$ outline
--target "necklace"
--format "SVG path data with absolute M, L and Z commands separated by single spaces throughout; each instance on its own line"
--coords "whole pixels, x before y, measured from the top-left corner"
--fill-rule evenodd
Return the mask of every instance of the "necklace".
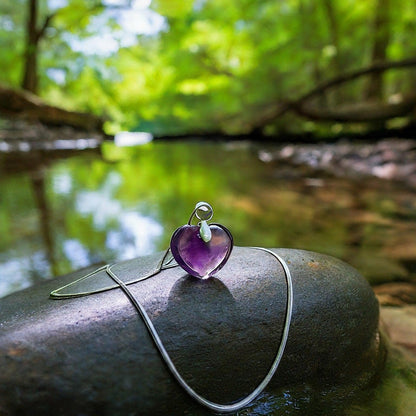
M 181 387 L 197 402 L 213 411 L 224 413 L 237 411 L 248 405 L 252 401 L 265 389 L 275 373 L 283 356 L 289 333 L 293 306 L 293 285 L 290 270 L 286 262 L 281 257 L 271 250 L 260 247 L 250 247 L 251 249 L 262 251 L 272 256 L 282 267 L 285 275 L 286 285 L 286 305 L 284 317 L 284 324 L 280 342 L 273 362 L 267 374 L 252 392 L 242 399 L 236 402 L 228 404 L 216 403 L 207 399 L 197 392 L 189 385 L 176 368 L 147 312 L 128 287 L 132 283 L 136 283 L 153 276 L 165 269 L 180 266 L 189 273 L 203 279 L 208 278 L 224 266 L 231 253 L 232 247 L 232 235 L 225 227 L 218 224 L 207 224 L 207 220 L 212 218 L 212 209 L 209 204 L 200 202 L 196 206 L 187 225 L 178 228 L 172 236 L 171 247 L 167 249 L 157 267 L 143 276 L 127 283 L 120 279 L 109 264 L 101 267 L 96 270 L 69 284 L 51 292 L 50 297 L 54 299 L 68 298 L 86 295 L 116 288 L 120 288 L 135 308 L 143 320 L 161 357 L 172 374 Z M 104 270 L 114 282 L 115 286 L 108 286 L 92 292 L 65 293 L 65 289 L 94 275 Z M 211 261 L 208 265 L 197 261 L 199 257 L 194 254 L 196 250 Z M 194 214 L 202 221 L 196 226 L 190 225 Z M 212 263 L 213 253 L 218 254 L 214 262 Z

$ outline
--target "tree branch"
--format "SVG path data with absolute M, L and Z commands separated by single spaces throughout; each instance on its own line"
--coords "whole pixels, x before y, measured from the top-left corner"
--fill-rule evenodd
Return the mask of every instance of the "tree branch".
M 319 85 L 307 93 L 296 100 L 297 103 L 302 102 L 308 100 L 314 96 L 319 94 L 331 88 L 336 86 L 356 79 L 368 74 L 375 73 L 380 73 L 390 69 L 400 69 L 409 67 L 416 66 L 416 57 L 414 57 L 399 61 L 389 61 L 376 64 L 360 70 L 350 72 L 332 79 Z
M 370 74 L 375 73 L 381 73 L 390 69 L 402 69 L 416 66 L 416 57 L 410 58 L 398 61 L 389 61 L 375 64 L 365 68 L 347 73 L 333 78 L 325 82 L 318 85 L 295 100 L 278 103 L 273 103 L 264 111 L 262 116 L 257 121 L 253 127 L 256 128 L 261 127 L 290 111 L 293 111 L 306 117 L 308 113 L 312 114 L 312 110 L 308 110 L 304 105 L 305 102 L 321 94 L 329 89 Z M 335 116 L 330 118 L 331 120 L 335 120 Z M 390 116 L 383 119 L 391 118 Z M 342 119 L 341 115 L 338 116 Z
M 51 20 L 55 17 L 57 13 L 56 12 L 46 16 L 46 17 L 41 27 L 37 30 L 36 35 L 36 41 L 38 42 L 44 35 L 47 29 L 50 25 Z

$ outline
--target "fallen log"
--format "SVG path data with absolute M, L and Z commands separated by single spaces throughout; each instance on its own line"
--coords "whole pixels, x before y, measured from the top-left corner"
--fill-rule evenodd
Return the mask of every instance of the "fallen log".
M 102 132 L 104 119 L 93 114 L 70 111 L 57 107 L 49 105 L 35 95 L 27 91 L 20 91 L 2 86 L 0 86 L 0 112 L 8 116 L 16 116 L 33 121 L 39 121 L 45 125 L 58 126 L 68 126 L 87 131 L 97 131 Z
M 161 359 L 143 322 L 119 288 L 76 298 L 55 300 L 49 298 L 49 292 L 88 274 L 84 269 L 0 299 L 0 415 L 90 415 L 205 414 L 205 410 L 193 402 L 176 382 Z M 274 358 L 282 335 L 286 301 L 286 283 L 281 265 L 270 255 L 248 248 L 235 247 L 227 265 L 213 279 L 201 280 L 191 277 L 178 267 L 167 269 L 145 280 L 129 285 L 130 289 L 149 314 L 176 367 L 191 387 L 208 399 L 223 403 L 233 402 L 250 393 L 267 373 Z M 293 386 L 307 383 L 313 394 L 342 387 L 349 394 L 366 386 L 372 381 L 382 367 L 384 351 L 378 332 L 378 303 L 369 285 L 356 270 L 341 261 L 325 255 L 299 250 L 273 249 L 287 262 L 293 277 L 294 307 L 288 341 L 280 366 L 268 387 L 270 394 L 284 388 L 283 400 Z M 115 264 L 113 271 L 124 281 L 145 275 L 161 260 L 161 253 Z M 78 289 L 87 292 L 113 283 L 104 271 L 97 278 L 84 280 Z
M 315 121 L 339 122 L 343 123 L 364 122 L 383 121 L 397 117 L 403 117 L 415 111 L 416 107 L 416 95 L 413 94 L 406 97 L 401 101 L 396 103 L 377 103 L 371 102 L 333 108 L 324 108 L 306 103 L 297 106 L 293 106 L 293 110 L 299 115 Z

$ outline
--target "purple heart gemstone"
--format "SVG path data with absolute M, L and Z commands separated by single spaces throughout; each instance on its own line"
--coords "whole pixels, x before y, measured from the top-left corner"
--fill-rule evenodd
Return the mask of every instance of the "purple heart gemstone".
M 233 239 L 231 233 L 224 227 L 218 224 L 209 225 L 212 235 L 211 240 L 206 243 L 201 237 L 199 231 L 200 227 L 196 225 L 185 225 L 177 229 L 172 236 L 170 246 L 172 254 L 177 263 L 187 272 L 193 276 L 206 279 L 211 276 L 221 269 L 225 264 L 230 256 L 233 245 Z

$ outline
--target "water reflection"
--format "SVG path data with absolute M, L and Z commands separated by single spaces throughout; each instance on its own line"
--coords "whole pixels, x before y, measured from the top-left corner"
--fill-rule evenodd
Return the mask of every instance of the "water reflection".
M 0 189 L 1 193 L 0 220 L 0 230 L 2 237 L 0 241 L 0 296 L 36 283 L 44 279 L 59 274 L 58 262 L 55 255 L 56 251 L 53 226 L 51 221 L 52 215 L 46 181 L 51 167 L 57 161 L 81 155 L 99 155 L 100 151 L 96 149 L 81 152 L 77 150 L 42 151 L 35 151 L 30 154 L 18 152 L 11 152 L 4 154 L 0 154 Z
M 123 131 L 116 134 L 114 138 L 115 145 L 119 147 L 128 146 L 142 145 L 150 142 L 153 138 L 152 134 L 144 132 L 131 132 Z
M 52 152 L 25 154 L 0 154 L 0 296 L 46 278 L 97 262 L 125 259 L 167 248 L 172 231 L 187 221 L 187 214 L 197 200 L 208 200 L 215 208 L 215 219 L 231 229 L 237 245 L 252 245 L 303 248 L 327 253 L 342 258 L 356 266 L 372 282 L 414 279 L 416 272 L 416 195 L 414 190 L 384 180 L 335 178 L 304 167 L 281 163 L 268 163 L 260 160 L 258 148 L 247 143 L 231 144 L 176 143 L 150 143 L 143 146 L 119 148 L 109 143 L 103 144 L 102 151 Z

